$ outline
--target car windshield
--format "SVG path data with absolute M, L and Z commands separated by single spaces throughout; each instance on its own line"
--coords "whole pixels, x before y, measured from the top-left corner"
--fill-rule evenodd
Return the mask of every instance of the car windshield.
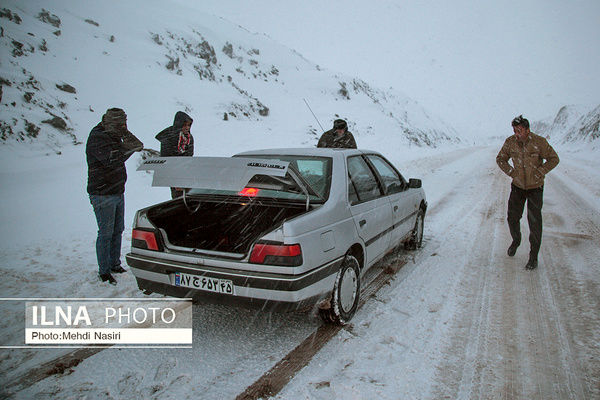
M 264 175 L 256 175 L 252 177 L 244 189 L 238 193 L 224 190 L 196 189 L 191 189 L 189 195 L 199 195 L 203 194 L 216 195 L 240 195 L 261 198 L 270 198 L 286 200 L 299 200 L 303 201 L 307 198 L 304 192 L 289 174 L 284 177 L 279 177 Z M 331 179 L 331 158 L 325 157 L 317 157 L 294 155 L 243 155 L 244 158 L 275 159 L 291 163 L 290 167 L 299 173 L 304 180 L 318 195 L 310 194 L 310 201 L 312 202 L 321 200 L 325 201 L 328 197 L 330 189 Z

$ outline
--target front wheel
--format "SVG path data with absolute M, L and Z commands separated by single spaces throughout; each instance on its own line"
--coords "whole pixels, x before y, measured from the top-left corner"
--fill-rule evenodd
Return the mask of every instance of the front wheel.
M 358 307 L 360 292 L 360 270 L 358 261 L 353 255 L 346 255 L 341 267 L 337 275 L 330 301 L 330 307 L 325 309 L 320 309 L 319 312 L 321 317 L 325 322 L 343 325 L 347 323 L 354 315 Z
M 405 249 L 410 250 L 416 250 L 422 246 L 423 233 L 424 227 L 424 209 L 419 209 L 414 227 L 409 240 L 405 244 Z

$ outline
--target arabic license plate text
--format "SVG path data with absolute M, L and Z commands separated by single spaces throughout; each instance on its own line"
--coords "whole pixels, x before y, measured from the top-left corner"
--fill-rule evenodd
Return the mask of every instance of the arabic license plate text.
M 175 286 L 186 287 L 207 291 L 218 293 L 230 294 L 234 294 L 234 287 L 231 280 L 221 279 L 202 276 L 192 275 L 184 273 L 175 273 Z

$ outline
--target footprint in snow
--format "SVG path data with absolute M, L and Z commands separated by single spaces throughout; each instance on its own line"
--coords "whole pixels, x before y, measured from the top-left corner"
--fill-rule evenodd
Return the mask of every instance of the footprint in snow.
M 169 358 L 158 366 L 155 374 L 154 381 L 157 382 L 165 381 L 168 376 L 177 364 L 175 358 Z
M 139 393 L 136 389 L 141 385 L 142 380 L 141 376 L 137 373 L 133 374 L 129 373 L 120 379 L 117 384 L 117 389 L 120 396 L 123 396 L 123 398 L 128 398 L 139 397 Z

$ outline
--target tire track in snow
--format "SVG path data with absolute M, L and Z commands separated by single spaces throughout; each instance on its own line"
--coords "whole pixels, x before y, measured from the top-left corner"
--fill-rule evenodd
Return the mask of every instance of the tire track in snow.
M 300 370 L 305 367 L 318 352 L 342 329 L 352 329 L 351 327 L 327 324 L 323 324 L 307 337 L 296 347 L 280 360 L 269 370 L 237 396 L 235 400 L 251 400 L 274 396 L 279 393 Z M 359 309 L 361 309 L 369 299 L 376 296 L 377 292 L 392 279 L 395 273 L 406 264 L 408 259 L 405 255 L 398 257 L 392 254 L 382 259 L 375 268 L 381 270 L 376 275 L 361 291 L 359 302 Z
M 598 237 L 599 227 L 589 215 L 594 212 L 564 185 L 558 185 L 551 180 L 546 196 L 546 204 L 554 203 L 567 220 L 581 230 L 545 236 L 538 271 L 523 270 L 528 249 L 527 238 L 529 234 L 525 217 L 522 221 L 524 242 L 514 258 L 508 258 L 504 252 L 510 241 L 504 215 L 506 207 L 501 205 L 508 197 L 508 185 L 504 185 L 481 222 L 475 238 L 493 238 L 487 243 L 479 240 L 469 249 L 472 255 L 462 273 L 458 296 L 463 298 L 453 322 L 452 335 L 444 350 L 445 358 L 439 366 L 432 398 L 483 398 L 584 399 L 599 398 L 600 384 L 599 318 L 597 311 L 600 307 L 598 286 L 600 265 L 590 271 L 589 260 L 599 260 L 598 247 L 592 244 Z M 581 254 L 569 248 L 568 242 L 586 243 L 586 251 L 593 253 L 586 263 L 580 259 L 570 263 L 572 256 L 582 258 Z M 544 230 L 555 229 L 564 227 L 547 224 Z M 544 207 L 545 215 L 552 211 L 552 207 Z M 484 268 L 475 268 L 482 259 Z M 489 216 L 494 217 L 495 224 L 490 223 Z M 595 316 L 584 315 L 595 312 Z
M 575 339 L 580 331 L 589 331 L 588 342 L 593 336 L 593 326 L 600 327 L 598 318 L 580 318 L 581 311 L 592 308 L 597 310 L 599 305 L 598 298 L 590 304 L 585 292 L 573 293 L 572 289 L 581 284 L 581 280 L 574 277 L 572 269 L 576 268 L 576 263 L 570 262 L 574 257 L 568 243 L 575 241 L 594 241 L 594 236 L 578 233 L 562 232 L 565 228 L 571 230 L 578 227 L 586 227 L 585 232 L 593 234 L 598 232 L 598 226 L 588 218 L 593 211 L 569 187 L 559 183 L 560 179 L 549 178 L 551 184 L 547 186 L 546 212 L 551 214 L 554 209 L 560 213 L 560 218 L 550 218 L 546 228 L 562 231 L 560 234 L 546 235 L 542 246 L 540 267 L 535 274 L 530 274 L 524 289 L 529 292 L 526 297 L 529 311 L 527 315 L 534 324 L 535 329 L 529 332 L 529 345 L 534 352 L 529 365 L 532 375 L 536 376 L 535 391 L 529 395 L 538 398 L 569 399 L 583 399 L 592 398 L 591 388 L 599 382 L 597 372 L 595 380 L 589 376 L 589 371 L 597 371 L 599 366 L 586 367 L 582 361 L 586 352 L 593 351 L 591 347 L 585 352 L 578 351 L 576 342 L 585 343 L 586 339 L 580 340 Z M 596 261 L 600 254 L 596 251 Z M 564 221 L 572 223 L 569 227 Z M 588 293 L 599 293 L 593 290 Z
M 459 304 L 450 332 L 455 332 L 444 348 L 444 357 L 437 369 L 436 380 L 432 393 L 432 398 L 485 398 L 485 393 L 493 393 L 494 387 L 489 384 L 490 380 L 497 380 L 497 374 L 487 368 L 487 359 L 498 353 L 499 342 L 489 333 L 497 323 L 493 318 L 498 312 L 490 294 L 495 291 L 496 284 L 492 280 L 494 265 L 489 261 L 493 258 L 494 248 L 493 243 L 500 225 L 497 214 L 502 205 L 504 193 L 489 191 L 479 202 L 469 204 L 479 216 L 473 223 L 465 218 L 456 224 L 468 224 L 468 228 L 475 227 L 468 238 L 470 242 L 466 263 L 459 273 L 457 295 L 463 302 Z M 494 171 L 489 187 L 500 188 L 502 192 L 506 192 L 506 184 L 500 172 Z
M 343 328 L 329 325 L 322 325 L 282 359 L 237 397 L 238 400 L 255 399 L 267 396 L 274 396 L 291 380 L 298 371 L 308 364 L 317 352 L 331 340 Z M 383 271 L 376 276 L 361 293 L 360 308 L 370 298 L 375 296 L 379 290 L 393 279 L 392 287 L 396 287 L 413 272 L 423 259 L 431 256 L 439 246 L 439 242 L 424 242 L 423 248 L 417 253 L 405 253 L 400 256 L 393 255 L 384 259 L 378 263 L 380 268 L 386 264 L 393 270 L 393 276 Z M 444 194 L 441 202 L 430 205 L 426 215 L 426 221 L 431 214 L 438 214 L 451 204 L 453 198 L 462 193 L 452 188 L 449 193 Z M 469 191 L 475 188 L 468 183 L 473 181 L 473 176 L 463 173 L 460 180 L 454 183 L 459 187 L 469 187 Z M 474 212 L 472 204 L 463 203 L 463 205 L 454 212 L 458 215 L 469 215 Z M 481 156 L 479 152 L 474 153 L 456 152 L 451 157 L 452 161 L 462 160 L 475 154 Z M 453 227 L 453 223 L 444 225 L 443 232 L 444 237 Z M 411 258 L 412 264 L 406 265 Z
M 550 227 L 557 233 L 545 236 L 546 246 L 542 245 L 542 252 L 545 268 L 540 280 L 540 294 L 546 298 L 548 307 L 556 318 L 551 323 L 551 333 L 555 335 L 559 352 L 559 374 L 563 375 L 562 398 L 600 398 L 600 316 L 597 312 L 600 308 L 600 240 L 600 215 L 596 209 L 575 193 L 574 188 L 567 185 L 559 178 L 549 177 L 551 184 L 548 191 L 553 200 L 549 205 L 549 210 L 561 214 L 563 218 L 553 218 Z
M 477 213 L 479 208 L 484 207 L 487 199 L 477 196 L 481 189 L 472 182 L 478 179 L 480 174 L 485 175 L 492 175 L 491 169 L 481 169 L 478 162 L 468 164 L 474 171 L 462 171 L 448 191 L 441 197 L 444 201 L 431 204 L 425 220 L 432 220 L 426 224 L 432 224 L 436 226 L 433 236 L 446 237 L 453 236 L 456 225 L 455 221 L 459 221 L 463 218 L 470 218 Z M 380 293 L 387 297 L 413 273 L 426 274 L 431 274 L 429 265 L 422 269 L 425 260 L 434 255 L 440 247 L 441 241 L 437 239 L 433 241 L 431 235 L 427 234 L 424 241 L 424 245 L 420 252 L 412 253 L 404 253 L 398 260 L 402 262 L 410 261 L 399 270 L 385 288 L 377 293 L 378 298 Z M 279 389 L 273 390 L 274 373 L 270 372 L 261 377 L 262 384 L 256 383 L 244 393 L 238 397 L 239 399 L 256 398 L 266 395 L 276 394 Z M 284 373 L 278 371 L 277 375 L 284 375 L 287 383 L 300 368 L 291 355 L 282 360 L 281 364 L 286 364 L 281 369 Z M 478 207 L 473 207 L 473 204 L 455 199 L 464 196 L 475 198 L 482 204 Z M 327 338 L 319 344 L 319 351 L 329 340 L 336 336 L 327 334 Z M 408 344 L 402 342 L 402 346 L 406 351 L 411 346 L 412 340 L 408 339 Z M 412 316 L 406 312 L 406 323 L 410 323 Z M 314 343 L 315 339 L 310 337 L 306 342 Z M 292 372 L 288 364 L 296 364 Z M 487 157 L 487 155 L 477 154 L 476 157 Z M 307 363 L 311 360 L 303 360 L 303 367 Z M 311 351 L 310 359 L 317 353 Z M 361 295 L 363 299 L 368 299 L 368 296 Z M 460 207 L 451 207 L 459 203 Z M 432 334 L 432 330 L 425 333 Z

